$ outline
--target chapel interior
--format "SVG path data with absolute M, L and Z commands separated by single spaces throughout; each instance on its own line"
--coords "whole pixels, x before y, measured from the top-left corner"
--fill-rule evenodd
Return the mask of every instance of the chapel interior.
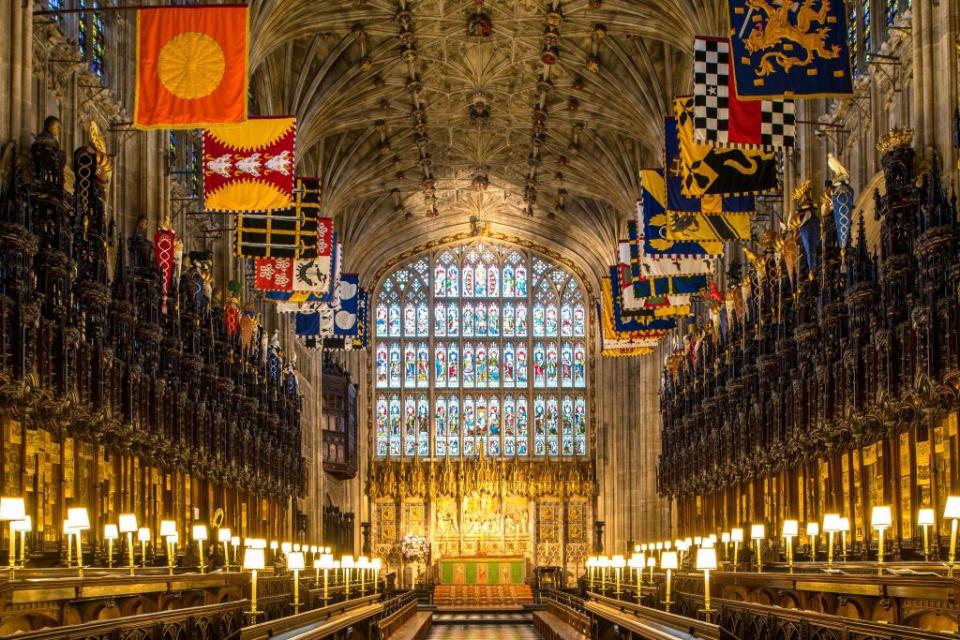
M 1 0 L 0 25 L 0 638 L 91 640 L 441 640 L 467 638 L 570 640 L 927 640 L 960 635 L 960 219 L 960 0 Z

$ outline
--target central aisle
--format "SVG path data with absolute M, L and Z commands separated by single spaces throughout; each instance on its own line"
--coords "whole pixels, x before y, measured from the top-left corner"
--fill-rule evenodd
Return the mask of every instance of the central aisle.
M 477 640 L 540 640 L 541 636 L 531 624 L 440 624 L 432 627 L 428 640 L 458 640 L 462 639 Z

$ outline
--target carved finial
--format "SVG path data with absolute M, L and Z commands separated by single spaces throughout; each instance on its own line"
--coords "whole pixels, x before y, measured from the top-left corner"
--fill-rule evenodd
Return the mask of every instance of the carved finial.
M 882 155 L 893 149 L 912 146 L 913 141 L 914 131 L 910 129 L 903 129 L 895 128 L 880 138 L 876 148 Z

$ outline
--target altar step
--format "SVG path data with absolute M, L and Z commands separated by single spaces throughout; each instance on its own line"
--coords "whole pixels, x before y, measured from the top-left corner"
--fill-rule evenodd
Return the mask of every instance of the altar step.
M 435 586 L 433 603 L 440 609 L 448 609 L 453 608 L 464 610 L 488 608 L 500 610 L 515 608 L 519 610 L 535 601 L 529 585 L 523 584 L 489 585 L 450 585 L 443 584 Z
M 493 609 L 489 610 L 476 609 L 468 610 L 438 610 L 433 613 L 433 625 L 477 625 L 481 624 L 500 625 L 528 625 L 532 623 L 532 614 L 528 612 L 505 612 L 501 609 Z

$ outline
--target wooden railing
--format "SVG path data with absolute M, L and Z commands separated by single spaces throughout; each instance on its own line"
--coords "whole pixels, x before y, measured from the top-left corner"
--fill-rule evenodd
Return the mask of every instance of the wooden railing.
M 353 599 L 301 613 L 252 625 L 242 629 L 239 635 L 240 640 L 264 640 L 284 633 L 289 639 L 306 640 L 325 637 L 359 623 L 376 620 L 386 607 L 378 594 L 361 598 Z
M 390 603 L 389 609 L 385 609 L 383 617 L 379 620 L 378 625 L 381 638 L 387 638 L 409 618 L 412 612 L 416 611 L 418 604 L 416 593 L 411 591 L 392 599 Z
M 866 640 L 941 640 L 945 638 L 956 638 L 955 634 L 930 631 L 900 625 L 862 620 L 804 610 L 791 609 L 715 598 L 711 598 L 711 605 L 714 610 L 713 618 L 724 631 L 739 639 L 764 640 L 768 638 L 790 638 L 794 640 L 816 640 L 826 638 Z M 678 592 L 675 596 L 679 613 L 692 617 L 699 616 L 703 606 L 703 599 L 701 595 Z
M 164 640 L 170 638 L 194 638 L 206 640 L 225 639 L 235 636 L 243 624 L 245 612 L 250 606 L 249 600 L 238 600 L 233 602 L 136 615 L 115 619 L 68 626 L 54 627 L 16 635 L 19 640 Z
M 720 626 L 675 613 L 671 613 L 591 593 L 590 597 L 584 604 L 584 609 L 597 620 L 616 625 L 623 629 L 629 630 L 633 637 L 654 640 L 674 640 L 678 638 L 702 638 L 708 640 L 718 640 L 722 637 Z M 603 624 L 597 624 L 598 636 L 603 637 Z

